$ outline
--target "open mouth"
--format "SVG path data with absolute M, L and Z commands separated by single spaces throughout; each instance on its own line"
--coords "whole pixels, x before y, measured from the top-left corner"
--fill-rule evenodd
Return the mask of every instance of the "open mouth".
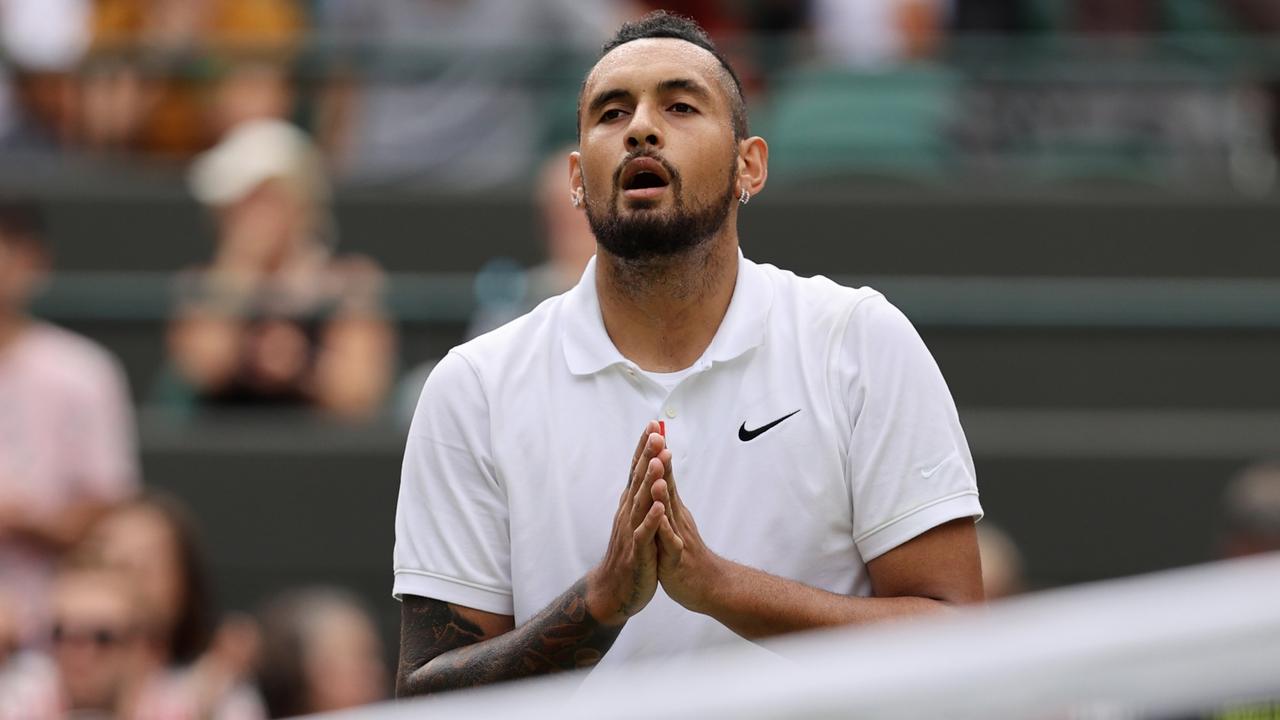
M 631 181 L 626 189 L 641 189 L 665 187 L 668 183 L 656 174 L 649 172 L 639 172 Z
M 658 160 L 648 157 L 639 157 L 627 163 L 620 179 L 620 183 L 626 197 L 635 199 L 646 198 L 654 198 L 662 194 L 670 183 L 670 177 L 665 167 Z

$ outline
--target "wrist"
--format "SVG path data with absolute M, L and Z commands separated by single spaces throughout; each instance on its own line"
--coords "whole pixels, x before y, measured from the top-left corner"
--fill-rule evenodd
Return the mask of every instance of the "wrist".
M 696 587 L 687 609 L 704 615 L 715 616 L 724 604 L 726 595 L 730 592 L 735 574 L 736 564 L 708 551 L 706 560 L 694 575 L 697 579 Z
M 620 626 L 626 623 L 627 617 L 621 610 L 622 604 L 617 598 L 617 594 L 607 580 L 607 574 L 599 566 L 588 572 L 585 578 L 585 600 L 588 612 L 599 624 L 607 626 Z

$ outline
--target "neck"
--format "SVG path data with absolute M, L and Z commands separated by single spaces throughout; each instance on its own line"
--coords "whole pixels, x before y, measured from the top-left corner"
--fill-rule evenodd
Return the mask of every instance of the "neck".
M 601 250 L 597 257 L 596 286 L 606 331 L 621 354 L 647 371 L 672 372 L 690 367 L 709 346 L 728 308 L 737 279 L 737 237 L 730 222 L 725 231 L 698 246 L 676 255 L 639 261 L 619 258 Z

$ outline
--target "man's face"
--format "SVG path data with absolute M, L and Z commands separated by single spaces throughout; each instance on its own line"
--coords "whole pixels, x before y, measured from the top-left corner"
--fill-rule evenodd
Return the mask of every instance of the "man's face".
M 669 255 L 705 242 L 725 225 L 737 195 L 738 149 L 734 138 L 731 107 L 722 82 L 722 70 L 711 52 L 677 39 L 645 39 L 624 44 L 603 57 L 590 74 L 583 92 L 580 151 L 573 161 L 573 187 L 581 187 L 593 233 L 606 251 L 626 259 L 641 259 Z
M 52 650 L 73 709 L 112 709 L 122 691 L 130 669 L 130 652 L 136 639 L 134 609 L 123 579 L 100 571 L 73 571 L 58 582 L 53 599 L 54 624 Z

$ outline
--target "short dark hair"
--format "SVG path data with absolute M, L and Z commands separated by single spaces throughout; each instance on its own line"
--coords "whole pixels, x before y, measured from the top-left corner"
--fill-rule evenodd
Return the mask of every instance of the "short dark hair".
M 714 56 L 731 82 L 724 82 L 730 104 L 735 141 L 745 139 L 749 133 L 746 105 L 741 82 L 736 72 L 724 54 L 717 47 L 706 32 L 692 19 L 662 10 L 656 10 L 635 21 L 624 23 L 613 37 L 603 45 L 600 56 L 602 58 L 615 49 L 634 40 L 662 38 L 677 39 L 690 43 L 706 50 Z M 578 115 L 579 141 L 581 131 L 583 94 L 586 84 L 585 78 L 578 96 Z

